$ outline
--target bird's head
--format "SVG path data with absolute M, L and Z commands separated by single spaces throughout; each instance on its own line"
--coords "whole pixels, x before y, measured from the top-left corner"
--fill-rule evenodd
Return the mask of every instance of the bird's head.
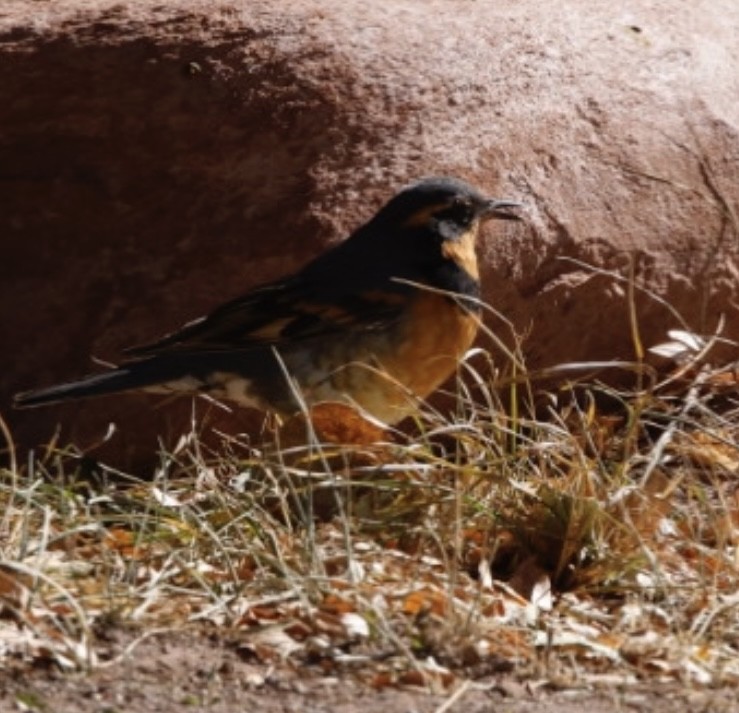
M 365 224 L 360 227 L 345 241 L 309 264 L 304 272 L 312 281 L 324 283 L 327 273 L 331 273 L 331 285 L 354 289 L 361 283 L 375 284 L 381 275 L 399 281 L 397 287 L 404 281 L 419 282 L 454 292 L 477 293 L 479 277 L 475 247 L 480 225 L 490 219 L 518 220 L 515 210 L 521 205 L 513 201 L 489 199 L 472 186 L 458 179 L 446 177 L 432 177 L 422 179 L 404 188 L 392 198 Z M 336 275 L 336 257 L 340 253 L 345 262 L 358 265 L 359 271 Z
M 486 198 L 472 186 L 458 179 L 447 177 L 433 177 L 420 180 L 404 188 L 379 211 L 376 217 L 378 222 L 392 225 L 402 230 L 419 231 L 438 237 L 440 242 L 460 240 L 471 232 L 476 233 L 481 223 L 491 219 L 518 220 L 519 216 L 511 211 L 520 207 L 520 203 Z
M 472 186 L 458 179 L 446 177 L 424 178 L 408 186 L 395 195 L 376 215 L 368 225 L 375 236 L 383 236 L 389 249 L 412 257 L 407 264 L 429 264 L 431 269 L 443 269 L 448 272 L 447 266 L 451 263 L 464 270 L 473 281 L 479 279 L 475 247 L 480 225 L 489 219 L 519 220 L 514 211 L 521 205 L 512 201 L 487 198 Z

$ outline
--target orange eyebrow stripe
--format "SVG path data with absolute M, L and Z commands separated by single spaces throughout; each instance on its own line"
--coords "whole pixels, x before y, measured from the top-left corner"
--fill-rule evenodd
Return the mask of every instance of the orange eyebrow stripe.
M 448 202 L 441 202 L 422 208 L 417 211 L 404 221 L 403 226 L 409 228 L 426 226 L 434 214 L 448 206 Z

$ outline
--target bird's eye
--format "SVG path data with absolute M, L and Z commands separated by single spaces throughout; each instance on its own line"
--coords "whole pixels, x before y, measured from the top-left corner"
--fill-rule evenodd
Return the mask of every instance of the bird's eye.
M 437 214 L 437 218 L 441 221 L 450 221 L 458 225 L 466 227 L 471 224 L 474 218 L 474 211 L 473 207 L 469 202 L 459 199 L 455 199 L 452 203 Z

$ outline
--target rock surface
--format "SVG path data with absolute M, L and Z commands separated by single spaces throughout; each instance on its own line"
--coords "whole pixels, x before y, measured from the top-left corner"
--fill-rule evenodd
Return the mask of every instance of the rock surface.
M 159 434 L 176 434 L 189 419 L 189 405 L 153 409 L 146 397 L 129 397 L 16 413 L 7 408 L 13 391 L 56 382 L 91 369 L 90 354 L 114 362 L 121 347 L 149 340 L 256 284 L 294 269 L 365 219 L 401 185 L 424 174 L 454 174 L 478 184 L 493 195 L 525 201 L 527 226 L 493 226 L 482 245 L 486 299 L 526 338 L 523 347 L 530 368 L 571 361 L 633 358 L 626 279 L 633 264 L 639 331 L 646 346 L 662 341 L 668 328 L 681 325 L 675 311 L 696 331 L 712 332 L 724 314 L 724 335 L 737 339 L 739 172 L 739 6 L 735 1 L 598 3 L 578 0 L 557 8 L 535 0 L 482 3 L 465 0 L 396 0 L 380 3 L 348 0 L 171 0 L 166 3 L 129 0 L 5 0 L 0 11 L 0 226 L 3 242 L 0 299 L 4 362 L 0 377 L 0 408 L 20 445 L 34 445 L 63 423 L 62 438 L 91 442 L 114 420 L 123 429 L 114 446 L 122 463 L 150 451 Z M 510 329 L 492 315 L 488 325 L 510 342 Z

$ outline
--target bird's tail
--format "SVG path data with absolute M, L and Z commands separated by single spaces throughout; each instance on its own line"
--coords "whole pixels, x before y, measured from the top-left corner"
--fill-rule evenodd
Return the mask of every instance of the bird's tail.
M 18 408 L 27 408 L 94 396 L 109 394 L 144 388 L 162 383 L 162 374 L 160 370 L 155 368 L 146 368 L 147 364 L 143 361 L 102 373 L 85 376 L 77 380 L 42 389 L 27 391 L 14 395 L 14 406 Z

